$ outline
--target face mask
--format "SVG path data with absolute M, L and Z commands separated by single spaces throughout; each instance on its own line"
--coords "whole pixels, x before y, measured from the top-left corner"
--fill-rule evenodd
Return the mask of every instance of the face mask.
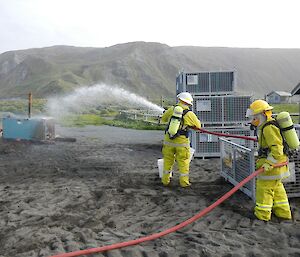
M 254 116 L 253 117 L 251 123 L 253 126 L 258 127 L 260 122 L 260 121 L 256 115 Z
M 258 115 L 254 115 L 252 119 L 251 124 L 256 127 L 258 127 L 263 123 L 266 121 L 266 116 L 262 114 L 256 114 Z

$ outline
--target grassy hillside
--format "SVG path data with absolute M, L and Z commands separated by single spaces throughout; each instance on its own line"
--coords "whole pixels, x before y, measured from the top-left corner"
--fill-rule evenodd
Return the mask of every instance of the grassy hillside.
M 300 49 L 249 49 L 227 48 L 191 47 L 171 47 L 157 43 L 133 42 L 104 48 L 91 48 L 60 46 L 7 52 L 0 55 L 0 98 L 23 97 L 31 90 L 36 97 L 45 97 L 51 95 L 60 95 L 71 91 L 78 87 L 100 83 L 119 86 L 141 95 L 158 99 L 161 95 L 167 98 L 173 97 L 175 93 L 175 78 L 179 71 L 194 72 L 212 70 L 237 70 L 237 92 L 248 93 L 261 97 L 272 90 L 289 91 L 300 81 Z

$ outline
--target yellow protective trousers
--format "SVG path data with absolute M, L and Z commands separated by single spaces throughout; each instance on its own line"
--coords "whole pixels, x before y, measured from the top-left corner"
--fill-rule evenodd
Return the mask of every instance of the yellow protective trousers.
M 164 162 L 164 170 L 162 178 L 162 182 L 164 185 L 168 185 L 170 183 L 170 179 L 172 170 L 175 160 L 176 160 L 180 174 L 180 180 L 179 178 L 180 186 L 185 187 L 190 186 L 189 177 L 190 152 L 190 148 L 188 144 L 184 146 L 179 146 L 185 144 L 178 144 L 168 145 L 164 144 L 163 147 L 162 151 Z
M 256 184 L 256 205 L 254 213 L 257 218 L 261 220 L 268 221 L 271 219 L 271 216 L 272 210 L 276 216 L 280 218 L 287 219 L 291 219 L 291 213 L 287 195 L 284 187 L 281 180 L 263 180 L 257 179 Z

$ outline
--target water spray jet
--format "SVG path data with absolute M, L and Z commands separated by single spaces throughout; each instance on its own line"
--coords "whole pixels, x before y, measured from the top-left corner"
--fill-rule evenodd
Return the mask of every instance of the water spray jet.
M 124 89 L 117 86 L 110 86 L 103 84 L 98 84 L 93 86 L 87 87 L 77 88 L 74 92 L 70 94 L 65 96 L 48 99 L 47 105 L 47 109 L 49 113 L 52 117 L 59 118 L 63 117 L 69 114 L 82 113 L 82 111 L 89 109 L 94 108 L 100 105 L 110 106 L 115 105 L 121 106 L 123 108 L 140 108 L 152 111 L 159 115 L 165 110 L 161 107 L 134 93 L 128 91 Z

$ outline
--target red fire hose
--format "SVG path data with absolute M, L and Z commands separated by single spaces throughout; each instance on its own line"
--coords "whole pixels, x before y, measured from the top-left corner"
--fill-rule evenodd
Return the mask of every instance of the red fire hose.
M 72 257 L 86 255 L 108 251 L 134 245 L 139 244 L 143 242 L 150 241 L 161 237 L 176 231 L 192 223 L 205 215 L 211 211 L 236 192 L 241 187 L 263 171 L 263 168 L 260 168 L 253 173 L 238 184 L 224 195 L 215 202 L 194 216 L 187 220 L 175 226 L 158 233 L 143 237 L 133 240 L 114 244 L 100 247 L 83 250 L 76 251 L 74 252 L 64 253 L 57 255 L 49 256 L 52 257 Z M 286 162 L 275 165 L 275 167 L 279 167 L 287 165 L 287 162 Z
M 226 134 L 217 132 L 213 132 L 206 130 L 202 128 L 194 128 L 192 129 L 197 130 L 201 132 L 202 133 L 210 134 L 218 136 L 227 137 L 237 138 L 242 139 L 254 141 L 257 141 L 257 138 L 255 137 L 244 136 L 236 135 Z

